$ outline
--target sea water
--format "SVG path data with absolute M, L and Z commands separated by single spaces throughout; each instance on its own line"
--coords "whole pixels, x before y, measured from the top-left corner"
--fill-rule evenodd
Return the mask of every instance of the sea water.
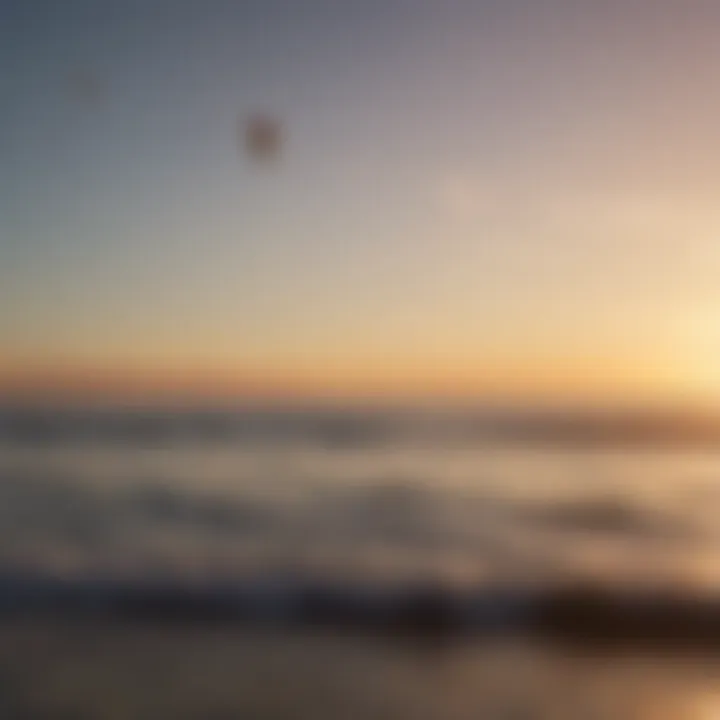
M 280 595 L 302 579 L 328 580 L 340 587 L 388 588 L 419 581 L 450 587 L 548 587 L 575 577 L 612 587 L 674 588 L 692 596 L 714 593 L 720 580 L 719 543 L 720 453 L 704 449 L 517 442 L 481 431 L 476 416 L 308 411 L 113 411 L 5 413 L 0 432 L 0 569 L 12 578 L 19 572 L 64 579 L 103 578 L 139 583 L 160 578 L 202 585 L 233 580 L 275 584 Z M 70 717 L 134 717 L 713 718 L 720 712 L 720 665 L 708 654 L 690 658 L 640 650 L 620 655 L 574 654 L 522 637 L 481 640 L 437 654 L 418 653 L 384 640 L 294 629 L 128 625 L 105 618 L 73 618 L 3 619 L 0 668 L 5 716 Z

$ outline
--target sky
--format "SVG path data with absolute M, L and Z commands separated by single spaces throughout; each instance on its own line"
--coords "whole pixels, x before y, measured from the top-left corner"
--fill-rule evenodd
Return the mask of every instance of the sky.
M 21 0 L 0 2 L 0 387 L 129 387 L 226 393 L 423 392 L 617 395 L 686 392 L 720 398 L 720 82 L 720 4 L 707 0 L 272 0 Z M 237 139 L 238 124 L 255 112 L 269 113 L 283 125 L 282 153 L 271 163 L 252 162 Z

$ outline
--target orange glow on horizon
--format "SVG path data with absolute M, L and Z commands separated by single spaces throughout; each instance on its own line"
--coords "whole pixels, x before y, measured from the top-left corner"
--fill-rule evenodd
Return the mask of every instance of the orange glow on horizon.
M 146 401 L 289 400 L 314 399 L 416 399 L 553 401 L 578 400 L 598 403 L 649 402 L 680 398 L 686 400 L 710 397 L 708 392 L 697 392 L 692 382 L 683 382 L 683 374 L 668 364 L 631 363 L 596 359 L 568 359 L 541 363 L 505 362 L 422 363 L 396 360 L 350 364 L 275 363 L 261 368 L 239 364 L 118 363 L 61 362 L 9 363 L 0 366 L 0 396 L 13 400 L 61 400 L 139 402 Z

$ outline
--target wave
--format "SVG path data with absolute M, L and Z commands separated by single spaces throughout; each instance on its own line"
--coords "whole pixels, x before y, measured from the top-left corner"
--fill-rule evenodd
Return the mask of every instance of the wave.
M 393 573 L 436 572 L 441 575 L 455 563 L 486 576 L 555 575 L 569 564 L 583 565 L 583 550 L 614 543 L 621 560 L 660 558 L 672 572 L 673 553 L 696 552 L 713 538 L 689 516 L 611 496 L 546 500 L 504 497 L 478 488 L 462 491 L 369 477 L 357 485 L 301 489 L 295 496 L 260 487 L 249 492 L 203 488 L 199 477 L 193 489 L 130 475 L 105 488 L 64 475 L 18 472 L 0 474 L 0 562 L 23 562 L 27 567 L 48 568 L 70 561 L 77 567 L 102 569 L 120 565 L 138 572 L 183 571 L 196 555 L 200 571 L 216 562 L 236 568 L 291 564 L 295 567 L 332 567 L 339 573 L 382 572 L 388 558 L 395 563 Z
M 506 586 L 461 589 L 424 583 L 372 585 L 337 583 L 302 577 L 272 577 L 199 584 L 174 581 L 105 581 L 95 578 L 62 579 L 47 575 L 8 569 L 0 571 L 0 616 L 51 614 L 55 617 L 96 618 L 157 624 L 208 625 L 240 624 L 251 627 L 302 628 L 400 639 L 456 641 L 518 635 L 596 652 L 606 648 L 649 649 L 653 651 L 720 650 L 720 598 L 672 593 L 631 592 L 591 585 L 568 584 L 545 588 Z

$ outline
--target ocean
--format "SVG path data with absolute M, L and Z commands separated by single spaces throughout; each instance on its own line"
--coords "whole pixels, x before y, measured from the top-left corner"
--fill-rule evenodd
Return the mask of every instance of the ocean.
M 720 644 L 718 500 L 720 496 L 720 454 L 709 444 L 608 441 L 607 433 L 527 433 L 528 422 L 480 412 L 317 410 L 105 410 L 5 410 L 0 418 L 0 680 L 9 717 L 163 717 L 524 717 L 713 718 L 713 684 L 720 668 L 713 657 Z

